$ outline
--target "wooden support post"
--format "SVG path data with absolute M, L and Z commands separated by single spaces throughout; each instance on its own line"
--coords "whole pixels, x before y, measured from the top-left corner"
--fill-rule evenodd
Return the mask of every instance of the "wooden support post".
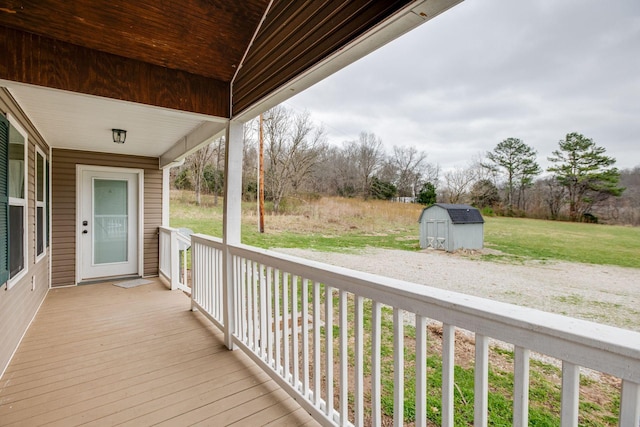
M 265 209 L 264 202 L 265 204 L 264 183 L 264 145 L 263 122 L 263 116 L 264 115 L 260 114 L 259 119 L 259 160 L 258 183 L 258 206 L 259 228 L 259 233 L 264 233 L 264 215 Z
M 232 258 L 228 245 L 239 244 L 241 240 L 241 217 L 242 183 L 243 132 L 243 124 L 238 122 L 230 121 L 227 128 L 225 158 L 225 187 L 223 229 L 223 242 L 224 246 L 223 259 L 223 275 L 224 279 L 223 294 L 223 314 L 225 346 L 230 350 L 234 349 L 233 343 L 234 321 L 234 289 L 235 289 Z
M 170 227 L 170 167 L 166 167 L 162 169 L 162 226 L 166 227 Z

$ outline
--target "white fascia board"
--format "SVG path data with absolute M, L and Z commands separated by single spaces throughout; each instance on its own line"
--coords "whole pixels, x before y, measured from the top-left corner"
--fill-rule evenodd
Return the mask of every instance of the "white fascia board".
M 167 167 L 176 166 L 188 155 L 198 150 L 218 137 L 223 135 L 227 126 L 227 120 L 220 121 L 205 121 L 179 140 L 168 150 L 160 156 L 160 162 L 159 166 L 161 169 Z
M 332 55 L 309 70 L 268 95 L 232 119 L 238 121 L 245 122 L 254 118 L 263 112 L 283 102 L 354 62 L 431 19 L 463 1 L 464 0 L 422 0 L 408 6 Z

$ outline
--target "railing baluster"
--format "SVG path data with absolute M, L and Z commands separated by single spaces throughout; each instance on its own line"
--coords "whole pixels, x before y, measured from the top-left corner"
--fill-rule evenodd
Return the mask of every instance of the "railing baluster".
M 210 302 L 211 311 L 214 316 L 219 319 L 223 319 L 223 311 L 218 311 L 219 302 L 222 298 L 222 295 L 218 293 L 221 288 L 219 286 L 221 280 L 219 275 L 220 271 L 218 260 L 218 253 L 215 249 L 211 248 L 210 256 L 211 270 Z M 232 286 L 235 287 L 235 283 L 236 277 L 234 277 L 232 269 L 230 279 L 232 282 Z M 233 256 L 230 255 L 231 259 L 230 262 L 233 263 Z M 222 310 L 225 308 L 221 305 Z M 233 268 L 233 264 L 229 265 Z
M 172 229 L 170 233 L 170 272 L 170 278 L 171 290 L 176 290 L 179 280 L 179 267 L 180 261 L 179 256 L 177 236 L 177 230 Z
M 514 350 L 514 394 L 513 423 L 514 427 L 524 427 L 528 426 L 528 414 L 529 392 L 529 369 L 530 351 L 517 345 Z
M 623 379 L 622 383 L 620 409 L 619 426 L 631 426 L 635 427 L 640 425 L 640 384 L 634 383 Z
M 274 271 L 274 293 L 273 297 L 274 303 L 274 328 L 275 330 L 274 355 L 275 360 L 274 367 L 277 373 L 282 373 L 281 347 L 282 343 L 281 334 L 280 289 L 281 283 L 280 271 L 276 268 Z
M 381 365 L 380 361 L 381 355 L 381 304 L 376 301 L 372 301 L 372 347 L 371 351 L 372 363 L 372 421 L 373 426 L 381 426 Z
M 364 316 L 363 309 L 364 301 L 363 297 L 357 295 L 354 297 L 355 309 L 355 358 L 354 362 L 355 366 L 355 380 L 354 403 L 355 420 L 354 423 L 356 427 L 361 427 L 364 423 L 364 330 L 363 326 L 364 320 Z
M 253 265 L 252 292 L 253 318 L 254 344 L 254 351 L 259 355 L 261 354 L 260 333 L 260 300 L 259 295 L 260 289 L 259 285 L 260 281 L 260 267 L 258 263 L 254 261 Z
M 246 300 L 247 308 L 246 312 L 247 324 L 247 343 L 254 353 L 256 349 L 255 346 L 254 323 L 254 318 L 253 313 L 254 309 L 253 294 L 253 272 L 254 268 L 253 265 L 253 261 L 246 260 L 247 277 L 246 290 Z
M 283 273 L 282 292 L 282 317 L 283 339 L 283 361 L 284 365 L 283 372 L 283 376 L 286 381 L 290 383 L 290 345 L 289 314 L 290 310 L 289 301 L 289 296 L 290 276 L 288 272 Z M 294 353 L 294 357 L 297 357 L 297 353 Z
M 399 427 L 403 426 L 404 422 L 404 329 L 403 310 L 394 307 L 393 312 L 394 335 L 393 339 L 394 343 L 394 352 L 393 356 L 394 362 L 394 413 L 393 418 L 394 422 L 394 426 Z
M 221 269 L 222 261 L 222 252 L 213 248 L 214 253 L 216 257 L 216 278 L 215 283 L 216 283 L 214 296 L 216 303 L 217 308 L 216 308 L 219 318 L 222 318 L 224 312 L 224 308 L 222 294 L 223 284 L 222 267 Z M 235 281 L 234 286 L 237 286 L 237 281 L 241 279 L 239 275 L 232 279 Z
M 302 362 L 303 374 L 303 395 L 309 400 L 310 384 L 310 372 L 309 338 L 308 312 L 309 298 L 309 293 L 308 289 L 309 285 L 308 279 L 304 278 L 302 285 L 302 320 L 301 318 L 302 326 L 302 334 L 303 356 Z
M 333 354 L 333 288 L 325 285 L 325 360 L 325 379 L 326 377 L 325 385 L 326 389 L 325 412 L 330 418 L 333 418 L 334 385 Z
M 415 399 L 415 424 L 418 426 L 427 426 L 427 409 L 426 405 L 427 391 L 427 368 L 426 364 L 427 354 L 427 318 L 416 314 L 415 324 L 416 332 L 416 345 L 415 366 L 416 384 L 415 388 L 416 392 Z
M 320 346 L 321 342 L 320 329 L 321 325 L 320 306 L 320 283 L 315 281 L 313 283 L 313 363 L 313 396 L 315 405 L 319 408 L 321 401 L 321 350 Z
M 298 322 L 298 313 L 299 315 L 298 304 L 300 300 L 298 294 L 298 281 L 299 279 L 297 275 L 293 275 L 291 283 L 291 314 L 292 336 L 292 345 L 293 373 L 292 383 L 296 390 L 300 391 L 299 386 L 299 340 L 300 326 Z M 303 362 L 307 360 L 304 358 Z
M 207 301 L 206 305 L 207 311 L 215 317 L 215 313 L 213 308 L 214 294 L 216 287 L 216 283 L 215 279 L 217 274 L 218 266 L 214 264 L 214 252 L 211 248 L 207 248 L 207 270 L 206 291 Z
M 340 343 L 339 347 L 340 363 L 339 361 L 340 371 L 339 379 L 340 385 L 340 403 L 339 407 L 340 413 L 340 425 L 344 426 L 348 425 L 348 387 L 349 383 L 348 378 L 348 316 L 347 309 L 348 295 L 346 291 L 340 289 L 339 296 L 339 323 Z
M 202 260 L 203 258 L 202 271 L 202 280 L 201 285 L 202 295 L 200 301 L 206 313 L 210 312 L 208 305 L 209 297 L 209 287 L 210 285 L 208 272 L 210 268 L 210 265 L 208 256 L 210 252 L 209 248 L 203 248 Z
M 260 340 L 259 344 L 260 352 L 260 356 L 265 362 L 270 363 L 267 359 L 267 335 L 268 329 L 267 307 L 268 303 L 267 298 L 266 275 L 266 269 L 264 264 L 260 263 L 259 266 L 259 275 L 260 317 Z
M 480 334 L 475 334 L 475 359 L 474 382 L 474 426 L 486 427 L 488 422 L 488 337 Z
M 186 286 L 188 285 L 187 274 L 187 251 L 186 249 L 182 251 L 182 274 L 182 285 Z
M 274 283 L 273 278 L 273 268 L 267 265 L 266 272 L 266 298 L 267 318 L 266 329 L 267 327 L 266 360 L 269 365 L 274 366 L 274 334 L 275 332 L 274 327 L 274 319 L 273 306 L 274 300 L 273 295 L 273 287 Z
M 206 308 L 207 312 L 215 316 L 212 305 L 213 297 L 214 290 L 216 285 L 215 280 L 215 273 L 217 269 L 217 266 L 213 264 L 213 252 L 211 248 L 207 248 L 207 259 L 206 282 Z
M 246 259 L 239 256 L 237 260 L 240 279 L 237 288 L 238 292 L 237 297 L 239 298 L 238 311 L 237 315 L 239 320 L 238 325 L 240 326 L 239 335 L 244 342 L 248 342 L 248 332 L 247 315 L 250 310 L 248 310 L 246 297 L 247 293 L 247 276 Z
M 455 326 L 447 324 L 442 324 L 443 333 L 442 356 L 442 427 L 453 427 L 454 423 L 454 368 L 455 364 L 454 360 L 455 352 Z
M 562 382 L 561 413 L 561 427 L 578 427 L 579 396 L 579 383 L 580 375 L 579 366 L 563 360 L 562 367 Z
M 194 242 L 192 252 L 192 276 L 191 309 L 196 310 L 194 302 L 197 303 L 199 295 L 198 294 L 199 290 L 198 289 L 199 283 L 198 279 L 199 271 L 199 262 L 198 257 L 199 255 L 200 245 L 198 242 Z M 165 235 L 161 231 L 161 236 Z

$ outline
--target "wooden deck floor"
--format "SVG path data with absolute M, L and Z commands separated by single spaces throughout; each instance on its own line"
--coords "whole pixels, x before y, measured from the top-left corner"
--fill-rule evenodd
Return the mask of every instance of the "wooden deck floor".
M 40 425 L 61 426 L 88 425 L 94 426 L 127 425 L 133 426 L 156 425 L 178 426 L 199 425 L 219 426 L 226 425 L 316 425 L 315 421 L 248 358 L 240 351 L 229 352 L 223 345 L 221 333 L 199 314 L 189 311 L 189 299 L 178 291 L 170 291 L 153 279 L 153 283 L 127 289 L 108 283 L 51 290 L 6 372 L 0 380 L 0 425 L 36 426 Z

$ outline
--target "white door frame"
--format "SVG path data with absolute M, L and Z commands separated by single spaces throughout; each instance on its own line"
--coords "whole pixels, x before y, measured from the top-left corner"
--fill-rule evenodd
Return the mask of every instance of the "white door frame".
M 138 270 L 137 275 L 141 277 L 144 275 L 144 170 L 142 169 L 85 165 L 76 164 L 76 210 L 75 214 L 76 220 L 76 244 L 75 257 L 76 269 L 75 280 L 76 286 L 82 279 L 82 275 L 81 255 L 80 251 L 81 247 L 82 227 L 80 215 L 83 197 L 82 190 L 82 179 L 83 173 L 89 171 L 133 174 L 137 175 L 138 187 L 138 206 L 137 221 L 138 225 L 137 230 L 138 264 Z

